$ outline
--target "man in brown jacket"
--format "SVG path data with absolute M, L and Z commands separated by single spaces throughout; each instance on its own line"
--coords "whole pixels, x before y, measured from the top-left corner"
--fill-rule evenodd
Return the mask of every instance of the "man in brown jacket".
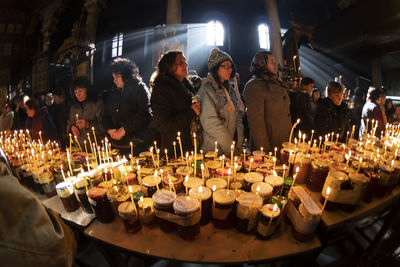
M 252 149 L 258 149 L 262 146 L 265 151 L 273 151 L 275 146 L 280 148 L 283 142 L 288 141 L 291 126 L 290 107 L 290 100 L 287 91 L 281 84 L 277 77 L 277 68 L 274 57 L 271 52 L 264 51 L 260 51 L 253 58 L 250 69 L 253 75 L 252 79 L 247 82 L 244 91 L 244 97 L 247 104 L 247 116 L 250 128 Z

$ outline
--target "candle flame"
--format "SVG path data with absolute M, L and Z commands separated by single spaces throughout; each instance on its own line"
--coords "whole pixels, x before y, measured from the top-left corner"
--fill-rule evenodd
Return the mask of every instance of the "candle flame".
M 212 187 L 212 191 L 215 192 L 216 190 L 216 185 L 213 185 Z
M 329 195 L 331 190 L 329 186 L 328 185 L 326 193 L 327 195 L 328 197 Z
M 198 191 L 201 195 L 203 191 L 203 187 L 201 186 L 199 186 Z
M 278 176 L 276 171 L 274 170 L 273 169 L 273 174 L 274 176 Z
M 276 212 L 277 210 L 277 205 L 276 203 L 273 207 L 273 212 Z
M 201 164 L 201 170 L 204 170 L 204 164 Z
M 133 192 L 132 187 L 133 186 L 129 186 L 129 192 L 132 193 Z
M 256 190 L 258 194 L 260 191 L 260 186 L 257 186 Z

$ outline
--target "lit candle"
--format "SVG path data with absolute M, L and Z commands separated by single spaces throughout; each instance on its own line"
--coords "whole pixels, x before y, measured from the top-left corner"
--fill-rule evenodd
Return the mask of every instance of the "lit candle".
M 202 179 L 204 185 L 204 164 L 201 164 L 201 167 Z
M 150 147 L 150 150 L 153 164 L 154 168 L 156 168 L 156 165 L 153 153 L 153 147 Z
M 267 233 L 269 233 L 270 228 L 271 224 L 276 212 L 277 208 L 277 204 L 276 203 L 273 207 L 273 210 L 272 215 L 269 221 L 267 228 Z
M 187 168 L 187 172 L 189 172 L 189 162 L 188 158 L 189 156 L 189 152 L 186 152 L 186 158 L 185 156 Z
M 135 205 L 132 194 L 133 194 L 133 191 L 131 186 L 129 186 L 130 197 L 132 205 L 135 206 Z
M 177 137 L 180 147 L 180 151 L 182 159 L 184 155 L 183 154 L 182 144 L 181 141 L 180 132 L 178 132 L 178 137 Z
M 227 189 L 229 189 L 230 180 L 231 176 L 231 168 L 228 169 L 227 185 Z
M 338 142 L 339 134 L 338 132 L 336 135 L 336 144 Z
M 244 159 L 243 164 L 245 163 L 246 159 L 246 149 L 243 150 L 243 155 Z
M 238 165 L 235 161 L 234 168 L 234 183 L 236 178 L 236 173 L 238 166 Z
M 276 164 L 276 157 L 273 157 L 273 170 L 275 170 Z
M 185 183 L 183 184 L 185 184 L 185 188 L 186 196 L 188 196 L 188 188 L 187 184 L 188 184 L 189 175 L 186 175 L 185 179 Z
M 89 146 L 91 150 L 91 154 L 92 153 L 94 152 L 92 146 L 90 135 L 90 133 L 87 133 L 88 140 L 89 142 Z
M 285 178 L 286 170 L 286 166 L 287 165 L 283 164 L 283 178 Z
M 81 152 L 83 152 L 81 148 L 80 144 L 76 136 L 74 136 L 75 141 L 77 144 L 80 151 Z
M 70 171 L 72 174 L 72 169 L 70 156 L 70 152 L 67 148 L 67 157 Z
M 134 157 L 133 156 L 133 142 L 130 142 L 131 154 L 131 160 L 132 162 Z
M 92 127 L 92 130 L 95 141 L 96 147 L 98 147 L 97 138 L 96 139 L 95 129 L 96 128 Z
M 294 130 L 298 123 L 300 123 L 300 119 L 297 119 L 296 123 L 292 126 L 289 139 L 289 145 L 291 143 L 292 135 Z
M 174 150 L 174 155 L 175 159 L 177 159 L 176 148 L 176 143 L 174 140 L 173 144 Z
M 77 113 L 76 115 L 76 122 L 77 122 L 79 118 Z
M 164 152 L 165 152 L 166 160 L 167 165 L 169 163 L 168 158 L 168 153 L 166 152 L 168 152 L 166 148 Z
M 212 186 L 213 198 L 212 196 L 213 200 L 213 207 L 215 207 L 215 201 L 214 194 L 216 190 L 216 185 L 214 185 Z
M 253 158 L 251 158 L 250 161 L 248 173 L 249 172 L 250 174 L 251 170 L 251 166 L 253 162 Z
M 324 203 L 321 210 L 321 216 L 323 212 L 327 203 L 329 196 L 331 190 L 329 186 L 328 186 L 326 191 L 326 195 Z
M 141 171 L 141 166 L 139 165 L 137 165 L 137 175 L 138 181 L 140 186 L 142 186 L 142 182 L 140 173 L 141 173 L 140 169 Z
M 357 171 L 357 173 L 359 173 L 362 163 L 363 160 L 362 157 L 360 157 L 359 164 Z M 392 167 L 394 164 L 394 162 L 392 162 Z
M 156 184 L 157 191 L 159 191 L 159 186 L 156 179 L 158 176 L 158 172 L 159 171 L 155 170 L 154 175 L 154 181 Z
M 199 209 L 201 215 L 202 203 L 202 199 L 203 187 L 201 186 L 200 185 L 198 189 L 199 197 Z
M 84 140 L 84 143 L 86 155 L 88 154 L 86 142 L 86 140 Z
M 157 154 L 156 152 L 157 158 L 157 163 L 158 169 L 160 167 L 160 163 L 159 158 L 160 150 L 158 149 L 156 150 Z
M 87 156 L 86 155 L 86 160 L 87 164 L 88 172 L 90 172 L 90 166 L 89 161 Z
M 234 152 L 234 146 L 232 143 L 231 148 L 231 168 L 233 166 L 233 162 Z
M 197 134 L 193 133 L 194 143 L 194 177 L 196 177 L 196 173 L 197 161 L 197 146 L 196 135 Z
M 39 131 L 40 140 L 42 144 L 44 144 L 42 138 L 41 131 Z

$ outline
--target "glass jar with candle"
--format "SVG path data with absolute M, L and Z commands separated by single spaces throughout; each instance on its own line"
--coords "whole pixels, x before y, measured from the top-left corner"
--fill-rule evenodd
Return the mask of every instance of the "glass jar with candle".
M 129 197 L 129 192 L 126 186 L 118 185 L 114 186 L 113 186 L 107 189 L 107 197 L 110 203 L 112 208 L 115 215 L 118 215 L 118 206 L 123 202 L 128 201 Z
M 254 183 L 261 182 L 265 179 L 264 178 L 262 174 L 255 172 L 248 172 L 250 173 L 246 173 L 245 176 L 243 188 L 245 191 L 249 192 L 251 191 L 251 187 Z
M 251 188 L 251 192 L 256 193 L 257 193 L 262 197 L 263 201 L 265 204 L 269 202 L 272 197 L 273 193 L 273 188 L 270 184 L 263 182 L 256 182 L 258 183 L 254 183 Z
M 186 182 L 186 178 L 185 181 L 183 183 L 184 186 L 188 188 L 189 191 L 192 188 L 198 188 L 199 186 L 203 186 L 204 184 L 203 185 L 203 180 L 199 178 L 195 177 L 189 177 Z M 225 186 L 226 188 L 226 185 Z
M 224 189 L 219 189 L 213 193 L 213 205 L 212 209 L 213 223 L 215 227 L 222 229 L 226 229 L 233 228 L 235 224 L 236 213 L 235 200 L 236 200 L 234 192 L 232 190 Z
M 370 172 L 366 172 L 366 177 L 367 175 L 368 181 L 364 194 L 362 198 L 363 202 L 368 203 L 369 203 L 372 201 L 375 191 L 380 179 L 380 174 L 377 173 L 373 171 L 368 171 Z
M 107 195 L 107 191 L 104 187 L 98 186 L 90 189 L 89 188 L 88 195 L 89 201 L 93 209 L 97 219 L 98 220 L 103 223 L 110 223 L 114 218 L 114 214 L 110 203 L 108 200 Z
M 179 176 L 180 175 L 184 177 L 187 175 L 189 175 L 189 176 L 193 174 L 194 170 L 192 167 L 183 166 L 176 168 L 176 172 Z
M 273 204 L 266 204 L 260 208 L 260 216 L 257 227 L 257 235 L 260 239 L 265 240 L 271 237 L 276 227 L 279 223 L 280 215 L 280 210 L 278 206 Z
M 90 184 L 91 182 L 92 186 L 96 186 L 100 185 L 101 182 L 103 182 L 103 178 L 101 173 L 99 172 L 95 172 L 91 175 L 90 176 Z
M 261 196 L 255 193 L 247 192 L 240 195 L 238 199 L 238 203 L 236 211 L 236 229 L 241 232 L 245 233 L 249 233 L 253 231 L 257 225 L 259 210 L 263 204 L 263 200 Z
M 33 182 L 34 186 L 34 191 L 35 191 L 40 194 L 45 194 L 44 190 L 39 180 L 39 174 L 36 172 L 32 172 L 32 176 L 34 183 Z
M 224 189 L 227 187 L 227 181 L 221 178 L 212 178 L 206 181 L 206 186 L 212 190 L 215 185 L 215 190 Z
M 222 164 L 217 161 L 211 160 L 205 163 L 206 168 L 207 167 L 210 174 L 210 177 L 215 177 L 215 175 L 216 169 L 220 167 L 221 165 Z
M 281 158 L 280 159 L 281 163 L 287 165 L 288 167 L 289 160 L 292 165 L 294 162 L 294 158 L 296 151 L 296 145 L 293 143 L 285 142 L 282 144 L 281 155 L 280 153 Z
M 271 195 L 280 194 L 283 192 L 283 188 L 284 180 L 281 176 L 273 175 L 269 175 L 264 178 L 264 182 L 272 186 L 273 190 Z
M 198 238 L 200 231 L 200 225 L 201 213 L 199 209 L 200 207 L 199 203 L 200 203 L 198 199 L 187 196 L 184 196 L 177 198 L 173 204 L 173 206 L 175 213 L 178 217 L 176 221 L 178 226 L 177 229 L 178 233 L 182 239 L 190 241 Z
M 212 192 L 210 188 L 202 186 L 200 188 L 200 186 L 196 188 L 191 188 L 189 192 L 189 196 L 193 198 L 201 200 L 201 216 L 200 225 L 205 225 L 209 223 L 211 221 L 212 217 L 211 213 L 212 205 Z
M 353 196 L 353 186 L 348 176 L 343 172 L 333 170 L 328 173 L 323 189 L 321 193 L 321 198 L 320 200 L 322 204 L 324 203 L 326 198 L 328 198 L 325 208 L 326 211 L 335 211 L 340 208 L 341 204 L 346 204 L 350 201 Z M 328 188 L 330 188 L 330 191 L 328 195 Z
M 161 183 L 162 182 L 161 177 L 151 175 L 144 177 L 142 181 L 143 189 L 143 190 L 146 196 L 151 198 L 154 193 L 159 189 L 160 189 Z
M 176 176 L 168 175 L 164 175 L 163 182 L 162 181 L 163 185 L 164 188 L 173 190 L 174 189 L 176 193 L 179 193 L 183 191 L 184 189 L 183 181 L 184 179 L 180 176 L 174 177 Z
M 152 198 L 153 200 L 155 212 L 156 219 L 161 229 L 165 232 L 171 232 L 176 231 L 177 226 L 173 221 L 171 214 L 174 214 L 173 204 L 176 198 L 176 194 L 173 191 L 162 189 L 153 194 Z
M 75 192 L 78 200 L 84 212 L 91 214 L 93 213 L 92 207 L 89 202 L 86 190 L 86 186 L 89 189 L 88 183 L 87 183 L 86 179 L 81 179 L 75 182 Z
M 68 182 L 62 182 L 56 185 L 56 189 L 57 193 L 60 198 L 64 208 L 67 212 L 71 212 L 76 210 L 79 208 L 79 204 L 74 193 L 73 186 Z
M 383 164 L 379 164 L 379 168 L 378 172 L 380 175 L 379 183 L 377 184 L 376 185 L 375 193 L 375 197 L 380 198 L 381 198 L 390 193 L 391 189 L 391 184 L 390 182 L 392 174 L 394 170 L 393 166 L 388 165 L 381 163 Z
M 308 189 L 313 192 L 321 192 L 327 176 L 329 171 L 329 161 L 325 159 L 321 158 L 316 158 L 318 159 L 313 160 L 311 164 L 311 169 L 306 184 Z
M 245 178 L 245 173 L 239 172 L 234 176 L 234 177 L 233 181 L 236 182 L 240 182 L 243 186 Z
M 56 190 L 55 186 L 56 187 L 55 183 L 54 178 L 51 172 L 43 172 L 39 177 L 39 182 L 41 185 L 43 189 L 43 190 L 47 197 L 51 197 L 57 194 Z
M 296 184 L 304 184 L 306 183 L 306 179 L 307 177 L 311 166 L 312 158 L 309 154 L 299 153 L 296 156 L 294 165 L 293 169 L 296 170 L 297 166 L 299 168 L 299 172 L 297 173 L 296 180 Z
M 131 202 L 127 201 L 122 203 L 118 206 L 118 213 L 123 222 L 124 225 L 127 232 L 131 233 L 135 233 L 139 231 L 141 229 L 141 225 L 136 207 L 136 205 Z
M 142 223 L 142 224 L 149 225 L 153 224 L 157 221 L 156 220 L 154 209 L 153 202 L 152 198 L 142 198 L 137 202 L 138 206 L 139 214 L 139 218 Z

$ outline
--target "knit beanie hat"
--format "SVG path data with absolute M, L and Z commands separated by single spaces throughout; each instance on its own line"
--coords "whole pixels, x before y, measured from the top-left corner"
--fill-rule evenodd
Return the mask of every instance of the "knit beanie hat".
M 208 67 L 211 72 L 216 66 L 225 61 L 231 61 L 233 64 L 232 58 L 226 53 L 217 48 L 213 48 L 210 54 L 208 62 Z

